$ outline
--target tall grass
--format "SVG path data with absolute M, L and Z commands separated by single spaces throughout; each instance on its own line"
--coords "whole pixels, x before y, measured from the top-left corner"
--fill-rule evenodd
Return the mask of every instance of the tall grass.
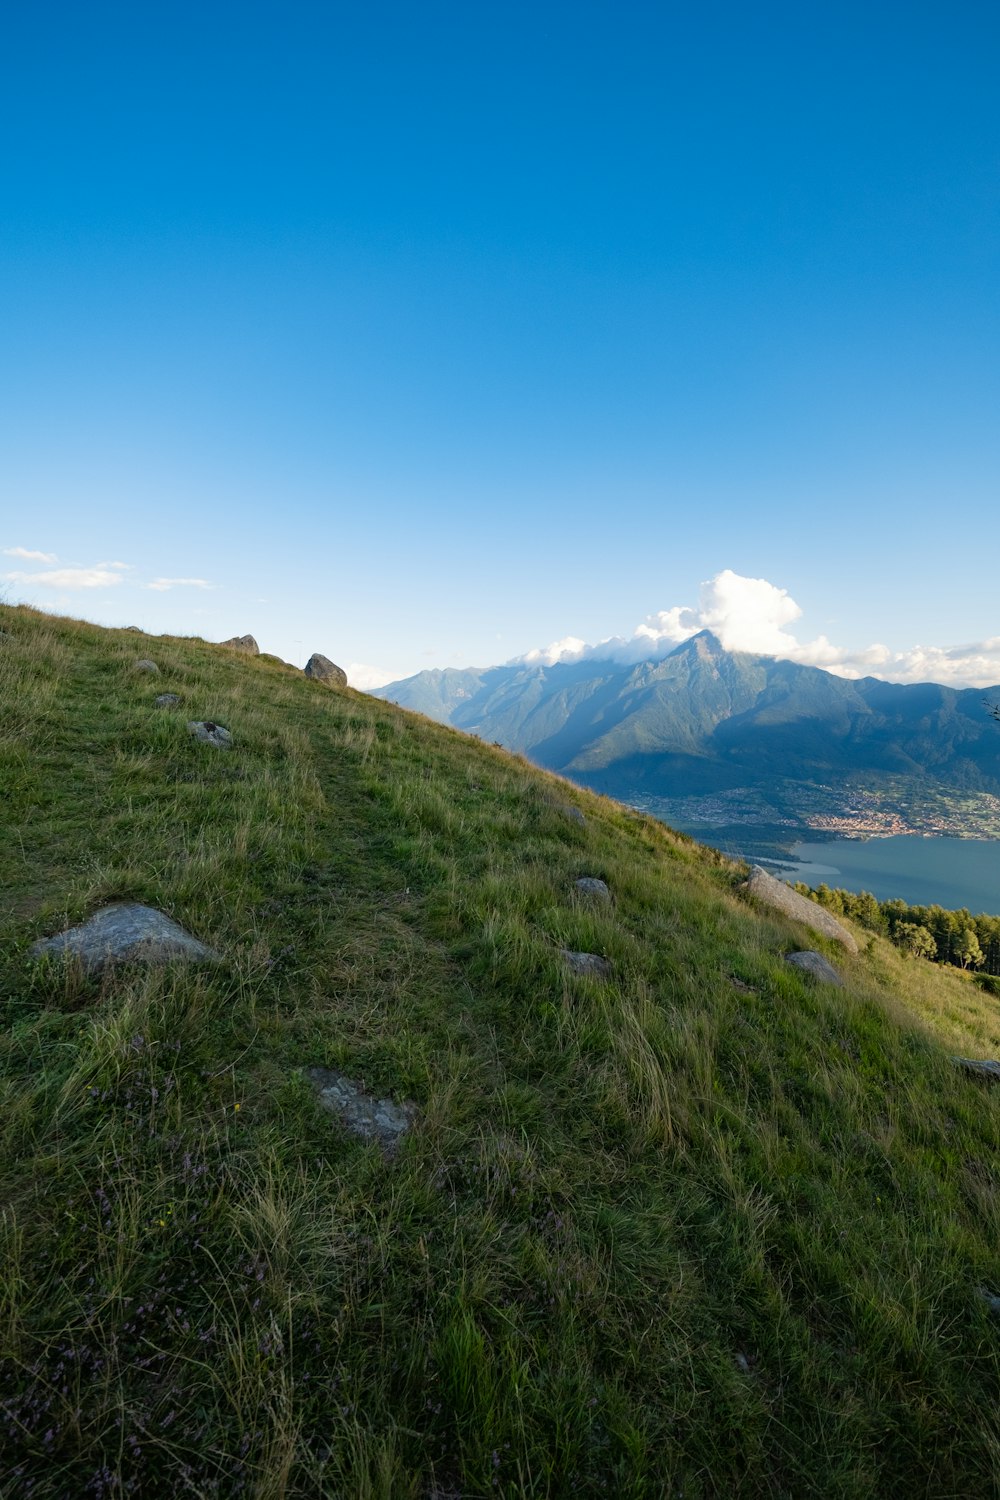
M 783 963 L 786 950 L 822 941 L 744 904 L 734 867 L 647 819 L 539 773 L 519 759 L 350 691 L 332 691 L 278 665 L 189 640 L 139 637 L 2 608 L 0 650 L 0 1173 L 0 1471 L 11 1496 L 437 1496 L 987 1495 L 998 1490 L 998 1326 L 978 1288 L 1000 1291 L 998 1097 L 952 1068 L 947 1053 L 1000 1050 L 995 1003 L 958 974 L 916 970 L 877 938 L 843 968 L 845 990 L 816 986 Z M 98 979 L 27 957 L 31 941 L 122 897 L 160 906 L 225 955 L 209 969 L 117 969 Z M 416 1102 L 419 1122 L 394 1159 L 348 1135 L 319 1105 L 303 1071 L 315 1063 L 347 1072 L 375 1093 Z M 563 946 L 601 953 L 613 964 L 609 980 L 574 977 L 559 956 Z M 193 743 L 185 722 L 209 716 L 234 733 L 228 755 Z M 594 907 L 574 892 L 581 874 L 606 879 L 614 902 Z M 155 679 L 133 671 L 147 653 L 162 669 Z M 180 693 L 177 710 L 152 707 L 161 691 Z

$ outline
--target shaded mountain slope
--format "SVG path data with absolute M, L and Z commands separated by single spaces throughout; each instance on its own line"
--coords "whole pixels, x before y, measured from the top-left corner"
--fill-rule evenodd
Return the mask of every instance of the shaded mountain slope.
M 897 685 L 870 678 L 850 682 L 813 667 L 724 650 L 710 632 L 701 632 L 661 661 L 624 665 L 598 660 L 550 666 L 516 664 L 461 675 L 460 695 L 448 691 L 439 674 L 422 674 L 379 690 L 381 696 L 527 754 L 538 763 L 614 792 L 642 785 L 666 795 L 782 780 L 812 781 L 855 776 L 931 778 L 943 785 L 1000 795 L 1000 739 L 978 690 L 955 690 L 933 684 Z
M 740 871 L 657 823 L 394 706 L 192 640 L 145 638 L 158 678 L 136 674 L 137 637 L 2 608 L 0 647 L 0 1049 L 3 1271 L 0 1287 L 0 1442 L 9 1494 L 402 1497 L 989 1494 L 998 1488 L 999 1325 L 980 1289 L 1000 1294 L 998 1094 L 952 1067 L 948 1053 L 1000 1053 L 997 1006 L 962 976 L 905 960 L 876 938 L 851 960 L 802 927 L 753 909 L 737 888 Z M 30 943 L 120 898 L 159 907 L 223 955 L 207 968 L 114 969 L 98 980 L 29 959 Z M 416 1123 L 391 1160 L 322 1110 L 307 1069 L 338 1070 L 378 1096 L 415 1105 Z M 842 971 L 846 988 L 819 987 L 784 961 L 801 947 L 819 947 Z M 613 965 L 608 981 L 572 975 L 559 950 L 600 953 Z M 185 724 L 207 717 L 232 731 L 231 753 L 195 743 Z M 606 880 L 613 900 L 589 902 L 574 887 L 582 875 Z M 179 709 L 152 706 L 161 691 L 179 694 Z

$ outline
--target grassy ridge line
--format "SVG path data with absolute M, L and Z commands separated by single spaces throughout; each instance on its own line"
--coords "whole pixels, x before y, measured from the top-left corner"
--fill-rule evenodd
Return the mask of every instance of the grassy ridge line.
M 995 1098 L 953 1073 L 941 1048 L 997 1052 L 995 1008 L 959 976 L 915 972 L 880 940 L 845 969 L 847 992 L 810 988 L 780 958 L 803 931 L 751 911 L 731 893 L 733 871 L 666 830 L 455 733 L 353 692 L 329 692 L 290 670 L 194 642 L 140 637 L 3 609 L 0 673 L 2 799 L 0 989 L 6 1020 L 0 1129 L 5 1257 L 0 1311 L 5 1457 L 19 1493 L 332 1495 L 787 1494 L 988 1493 L 997 1485 L 997 1334 L 974 1288 L 999 1284 Z M 220 971 L 119 974 L 97 985 L 25 963 L 30 940 L 123 895 L 159 905 L 227 954 Z M 299 1069 L 318 1061 L 420 1105 L 423 1122 L 391 1167 L 319 1115 Z M 611 985 L 568 978 L 558 946 L 606 953 L 616 965 Z M 188 741 L 188 717 L 216 717 L 237 739 L 227 756 Z M 614 909 L 588 907 L 571 893 L 580 874 L 602 875 L 615 893 Z M 163 690 L 182 693 L 180 711 L 151 709 Z M 132 670 L 147 650 L 162 668 L 152 680 Z M 560 801 L 586 808 L 585 828 L 565 818 Z

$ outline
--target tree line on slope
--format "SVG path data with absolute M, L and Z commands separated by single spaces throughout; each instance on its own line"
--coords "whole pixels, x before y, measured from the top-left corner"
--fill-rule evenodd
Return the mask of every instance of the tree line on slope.
M 880 901 L 869 891 L 856 893 L 822 884 L 814 890 L 803 883 L 796 883 L 794 888 L 835 914 L 846 916 L 869 930 L 884 934 L 907 955 L 968 970 L 978 970 L 985 976 L 1000 976 L 1000 916 L 973 915 L 965 908 L 953 911 L 936 906 L 911 905 L 900 899 Z

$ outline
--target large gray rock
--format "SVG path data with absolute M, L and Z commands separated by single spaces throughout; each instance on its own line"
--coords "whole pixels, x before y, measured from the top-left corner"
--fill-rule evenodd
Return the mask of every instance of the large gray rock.
M 332 687 L 346 687 L 348 683 L 347 675 L 341 668 L 320 653 L 314 653 L 310 658 L 304 669 L 306 676 Z
M 560 949 L 561 956 L 571 971 L 576 974 L 602 979 L 610 977 L 612 970 L 612 965 L 609 960 L 599 955 L 574 950 Z
M 159 669 L 156 663 L 148 659 L 138 659 L 135 663 L 134 669 L 139 672 L 154 674 L 159 674 Z
M 33 958 L 66 956 L 78 960 L 86 974 L 98 973 L 108 964 L 125 961 L 161 964 L 176 960 L 195 961 L 216 961 L 220 955 L 196 939 L 161 911 L 135 903 L 116 903 L 103 908 L 85 922 L 50 938 L 37 940 L 30 951 Z
M 249 635 L 234 637 L 220 643 L 224 646 L 239 652 L 250 654 L 259 654 L 259 648 L 254 636 Z
M 953 1057 L 952 1060 L 954 1064 L 969 1072 L 1000 1082 L 1000 1061 L 973 1059 L 958 1057 Z
M 781 881 L 776 879 L 758 866 L 753 866 L 747 885 L 748 892 L 763 903 L 839 943 L 851 954 L 857 954 L 858 950 L 854 937 L 836 918 L 817 903 L 803 896 Z
M 378 1099 L 368 1093 L 359 1085 L 344 1075 L 325 1068 L 316 1066 L 306 1069 L 306 1075 L 316 1089 L 322 1106 L 339 1117 L 349 1131 L 364 1140 L 377 1141 L 388 1154 L 392 1154 L 407 1131 L 412 1127 L 417 1114 L 416 1106 L 409 1102 L 399 1105 L 388 1099 Z
M 582 896 L 609 903 L 611 899 L 610 889 L 604 880 L 596 877 L 581 877 L 574 882 L 574 889 Z
M 814 951 L 800 951 L 786 955 L 786 962 L 822 982 L 843 988 L 843 980 L 833 966 L 820 954 Z
M 190 721 L 187 726 L 189 732 L 200 742 L 209 744 L 216 748 L 225 749 L 231 749 L 233 743 L 231 734 L 227 729 L 213 721 Z

